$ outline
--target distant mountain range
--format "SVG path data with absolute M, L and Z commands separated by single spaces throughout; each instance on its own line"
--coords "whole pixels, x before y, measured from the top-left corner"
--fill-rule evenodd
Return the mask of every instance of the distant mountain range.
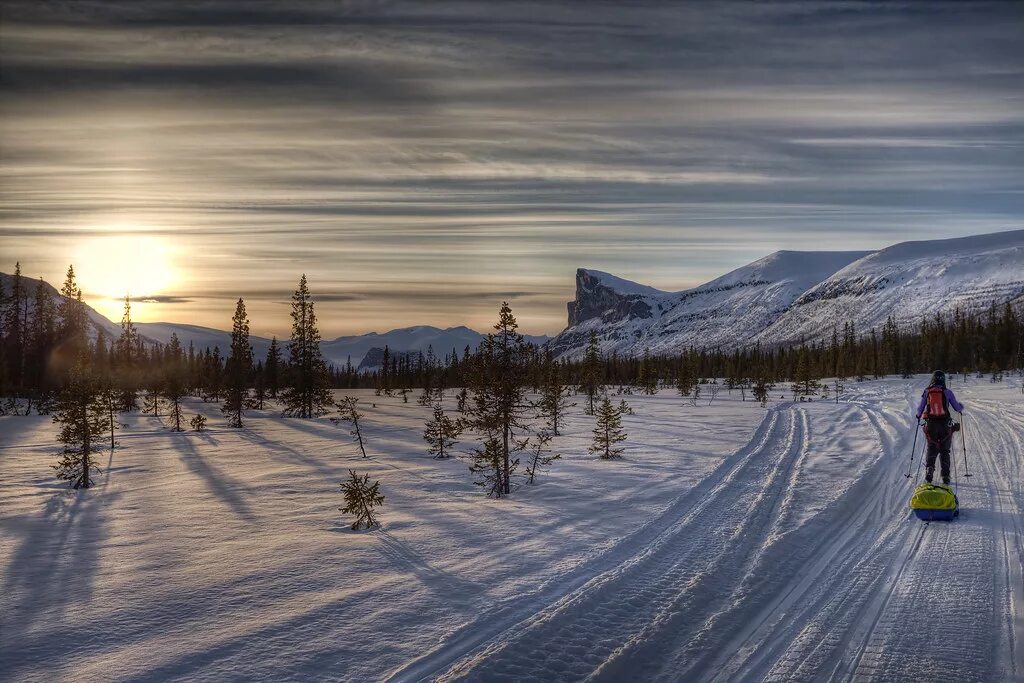
M 859 334 L 882 326 L 890 315 L 903 327 L 914 325 L 925 317 L 958 309 L 969 314 L 1006 301 L 1024 308 L 1024 229 L 955 239 L 905 242 L 877 251 L 779 251 L 704 284 L 677 292 L 667 292 L 595 270 L 579 269 L 576 273 L 576 298 L 568 304 L 568 327 L 556 337 L 527 336 L 528 341 L 549 347 L 560 358 L 580 357 L 592 333 L 597 335 L 602 351 L 634 356 L 649 352 L 673 354 L 687 347 L 733 349 L 760 343 L 767 346 L 813 341 L 831 336 L 832 329 L 853 321 Z M 348 362 L 364 371 L 377 369 L 384 346 L 396 353 L 424 353 L 431 347 L 438 356 L 476 348 L 483 335 L 467 327 L 412 326 L 379 333 L 345 336 L 321 342 L 322 351 L 328 362 L 342 368 Z M 185 323 L 135 323 L 140 333 L 147 342 L 166 344 L 175 333 L 186 349 L 191 342 L 197 350 L 215 346 L 226 352 L 230 344 L 230 332 Z M 110 338 L 118 337 L 121 327 L 89 307 L 93 337 L 101 330 Z M 251 337 L 256 359 L 265 357 L 270 339 Z M 0 273 L 0 280 L 9 292 L 11 276 Z M 31 298 L 38 280 L 26 279 Z M 51 285 L 43 283 L 53 297 L 60 296 Z
M 832 329 L 853 321 L 859 334 L 882 326 L 890 315 L 903 327 L 917 324 L 922 318 L 959 309 L 968 314 L 1005 301 L 1024 306 L 1024 229 L 955 239 L 907 242 L 872 252 L 779 251 L 700 286 L 677 292 L 665 292 L 595 270 L 581 269 L 576 272 L 576 299 L 568 304 L 568 327 L 547 345 L 560 357 L 580 357 L 592 333 L 597 335 L 602 351 L 636 356 L 645 352 L 674 354 L 687 347 L 733 349 L 760 343 L 765 346 L 791 344 L 831 337 Z
M 354 367 L 360 367 L 365 356 L 376 349 L 378 357 L 385 346 L 397 353 L 403 352 L 417 354 L 431 348 L 441 358 L 455 350 L 461 355 L 467 346 L 474 350 L 483 338 L 482 334 L 463 326 L 444 329 L 430 326 L 415 326 L 391 330 L 387 332 L 345 336 L 320 342 L 322 353 L 328 362 L 342 368 L 350 361 Z M 219 347 L 225 353 L 230 345 L 230 332 L 191 324 L 160 322 L 134 322 L 135 327 L 146 343 L 168 344 L 175 333 L 186 350 L 190 343 L 198 350 Z M 101 330 L 110 340 L 120 336 L 120 323 L 113 322 L 87 305 L 87 314 L 91 325 L 90 336 L 94 340 Z M 271 339 L 251 335 L 250 339 L 256 360 L 265 358 Z M 24 278 L 30 301 L 35 297 L 38 279 Z M 525 335 L 528 341 L 539 345 L 549 341 L 549 336 Z M 52 298 L 59 299 L 59 292 L 50 283 L 42 282 Z M 10 291 L 10 275 L 0 273 L 0 279 L 6 292 Z M 362 370 L 377 369 L 372 362 L 362 365 Z M 282 353 L 286 353 L 287 339 L 281 341 Z

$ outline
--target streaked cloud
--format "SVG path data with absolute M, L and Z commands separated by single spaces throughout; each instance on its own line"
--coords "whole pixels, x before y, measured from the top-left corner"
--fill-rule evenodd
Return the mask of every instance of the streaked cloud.
M 4 2 L 0 30 L 0 235 L 3 260 L 58 282 L 80 239 L 142 232 L 173 242 L 180 280 L 174 291 L 152 292 L 138 314 L 224 327 L 238 295 L 249 298 L 253 328 L 284 335 L 290 322 L 280 309 L 304 271 L 321 302 L 320 318 L 327 336 L 418 323 L 488 325 L 501 298 L 510 298 L 529 332 L 559 330 L 576 266 L 600 268 L 671 290 L 693 285 L 778 248 L 872 248 L 901 240 L 1020 228 L 1024 207 L 1024 10 L 1019 3 L 655 3 L 625 6 L 584 2 L 522 3 L 236 3 L 214 2 Z

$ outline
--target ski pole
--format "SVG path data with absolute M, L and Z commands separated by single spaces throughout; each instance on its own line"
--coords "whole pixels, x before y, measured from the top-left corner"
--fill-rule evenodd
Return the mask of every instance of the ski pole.
M 916 444 L 919 428 L 919 419 L 915 419 L 914 436 L 913 444 L 910 457 L 910 461 L 908 467 L 908 471 L 905 477 L 909 479 L 911 476 L 912 467 L 914 458 L 914 455 L 916 451 Z
M 923 445 L 923 451 L 922 455 L 919 459 L 919 464 L 915 480 L 920 482 L 920 471 L 923 464 L 926 458 L 926 453 L 928 446 L 927 441 Z
M 968 467 L 966 446 L 965 437 L 964 421 L 964 417 L 962 412 L 960 412 L 961 421 L 960 422 L 962 442 L 962 447 L 964 455 L 965 467 L 965 477 L 969 477 L 973 476 L 969 473 Z

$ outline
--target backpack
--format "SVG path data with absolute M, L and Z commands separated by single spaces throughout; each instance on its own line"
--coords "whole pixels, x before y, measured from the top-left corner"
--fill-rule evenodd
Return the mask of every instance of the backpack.
M 930 419 L 948 418 L 949 416 L 945 394 L 945 388 L 940 385 L 936 385 L 928 388 L 926 391 L 926 406 L 924 416 Z

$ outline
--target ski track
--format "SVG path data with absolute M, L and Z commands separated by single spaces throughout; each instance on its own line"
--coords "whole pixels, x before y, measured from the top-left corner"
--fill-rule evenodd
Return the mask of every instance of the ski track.
M 910 478 L 905 477 L 915 424 L 909 411 L 921 389 L 908 381 L 899 397 L 875 387 L 836 409 L 838 416 L 859 416 L 876 434 L 880 453 L 837 498 L 800 524 L 786 523 L 797 507 L 795 492 L 813 441 L 812 424 L 802 404 L 783 404 L 769 412 L 751 442 L 649 525 L 559 583 L 548 586 L 515 605 L 504 605 L 461 629 L 438 649 L 394 673 L 392 680 L 485 681 L 698 681 L 897 681 L 940 680 L 977 681 L 1024 680 L 1024 459 L 1024 415 L 1019 406 L 970 398 L 970 385 L 963 391 L 968 417 L 965 425 L 971 478 L 964 477 L 964 454 L 958 437 L 953 452 L 963 514 L 955 523 L 921 523 L 906 509 L 924 451 L 919 442 Z

